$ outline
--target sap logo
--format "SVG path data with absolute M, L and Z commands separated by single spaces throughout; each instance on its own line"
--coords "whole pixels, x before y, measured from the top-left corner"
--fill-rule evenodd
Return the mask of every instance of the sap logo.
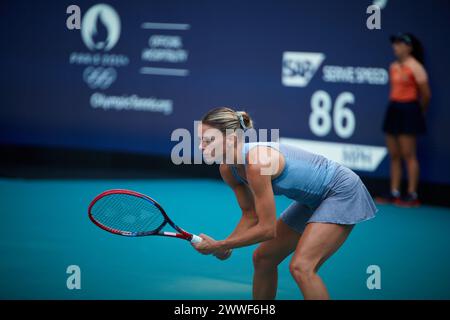
M 322 53 L 306 52 L 283 52 L 282 71 L 282 84 L 285 86 L 306 87 L 318 69 L 325 58 L 325 55 Z
M 99 50 L 108 51 L 112 49 L 119 39 L 121 30 L 121 22 L 118 14 L 112 7 L 106 4 L 98 4 L 91 7 L 84 15 L 81 25 L 81 35 L 84 42 L 88 49 L 93 50 Z

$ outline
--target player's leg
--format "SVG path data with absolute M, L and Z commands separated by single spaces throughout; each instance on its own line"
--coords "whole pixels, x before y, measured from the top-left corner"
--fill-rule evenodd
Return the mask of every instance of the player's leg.
M 298 241 L 301 234 L 290 228 L 287 224 L 280 219 L 277 221 L 276 232 L 276 237 L 271 240 L 263 242 L 255 251 L 253 257 L 254 272 L 253 283 L 253 299 L 274 299 L 276 295 L 278 275 L 278 265 L 290 254 L 295 250 Z
M 322 280 L 317 273 L 320 267 L 333 253 L 337 251 L 347 238 L 354 225 L 342 225 L 327 223 L 309 223 L 306 227 L 300 239 L 290 264 L 290 270 L 292 275 L 299 286 L 305 299 L 329 299 L 329 294 Z

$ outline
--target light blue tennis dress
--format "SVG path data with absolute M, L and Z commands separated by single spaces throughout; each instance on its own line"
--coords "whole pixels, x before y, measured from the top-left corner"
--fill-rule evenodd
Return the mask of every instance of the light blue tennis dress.
M 277 150 L 284 156 L 285 166 L 281 174 L 276 178 L 272 180 L 272 187 L 275 195 L 283 195 L 295 201 L 281 214 L 281 219 L 289 226 L 298 232 L 302 233 L 307 223 L 316 222 L 352 225 L 373 218 L 378 210 L 371 196 L 359 176 L 349 169 L 318 154 L 314 154 L 297 147 L 280 143 L 266 142 L 256 142 L 254 143 L 245 143 L 242 149 L 244 164 L 247 165 L 246 156 L 249 150 L 258 145 L 268 146 Z M 230 165 L 231 171 L 238 182 L 247 184 L 246 180 L 239 175 L 236 166 Z

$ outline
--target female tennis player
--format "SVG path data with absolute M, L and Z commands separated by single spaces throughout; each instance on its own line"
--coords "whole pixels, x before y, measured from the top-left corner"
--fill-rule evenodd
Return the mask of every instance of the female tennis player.
M 236 228 L 225 240 L 217 241 L 204 234 L 199 235 L 204 239 L 201 243 L 192 245 L 202 254 L 213 254 L 222 259 L 226 259 L 231 253 L 231 249 L 261 243 L 254 253 L 253 259 L 254 265 L 253 299 L 275 299 L 277 289 L 277 266 L 289 255 L 294 252 L 290 265 L 290 270 L 305 299 L 328 299 L 329 295 L 325 285 L 317 273 L 320 267 L 345 241 L 355 224 L 373 218 L 377 209 L 368 191 L 357 175 L 349 169 L 324 157 L 292 146 L 268 142 L 246 143 L 238 133 L 240 128 L 246 130 L 253 127 L 252 121 L 246 112 L 237 112 L 229 108 L 222 107 L 211 110 L 203 117 L 199 135 L 202 141 L 201 148 L 205 157 L 220 159 L 220 172 L 223 179 L 233 190 L 242 212 L 242 216 Z M 280 219 L 276 220 L 276 213 L 274 195 L 284 195 L 293 200 L 292 204 L 282 213 Z M 223 147 L 223 154 L 214 154 L 213 145 Z M 221 134 L 212 136 L 210 128 L 218 130 Z
M 419 163 L 416 155 L 417 145 L 417 136 L 426 133 L 425 115 L 428 108 L 431 94 L 429 86 L 427 73 L 423 65 L 423 47 L 417 38 L 408 33 L 398 33 L 390 38 L 396 60 L 390 65 L 390 97 L 383 124 L 383 128 L 390 157 L 391 180 L 389 193 L 375 199 L 380 203 L 390 202 L 402 206 L 411 207 L 420 205 L 417 190 L 419 179 Z M 408 176 L 408 193 L 403 197 L 401 196 L 400 189 L 402 170 L 402 160 L 405 160 Z

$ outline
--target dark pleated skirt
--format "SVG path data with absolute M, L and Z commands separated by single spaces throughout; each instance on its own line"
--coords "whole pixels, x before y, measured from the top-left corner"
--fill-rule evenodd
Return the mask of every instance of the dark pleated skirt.
M 418 103 L 419 102 L 397 102 L 391 101 L 386 111 L 382 128 L 385 133 L 394 135 L 405 134 L 420 135 L 426 133 L 426 124 L 424 115 Z

